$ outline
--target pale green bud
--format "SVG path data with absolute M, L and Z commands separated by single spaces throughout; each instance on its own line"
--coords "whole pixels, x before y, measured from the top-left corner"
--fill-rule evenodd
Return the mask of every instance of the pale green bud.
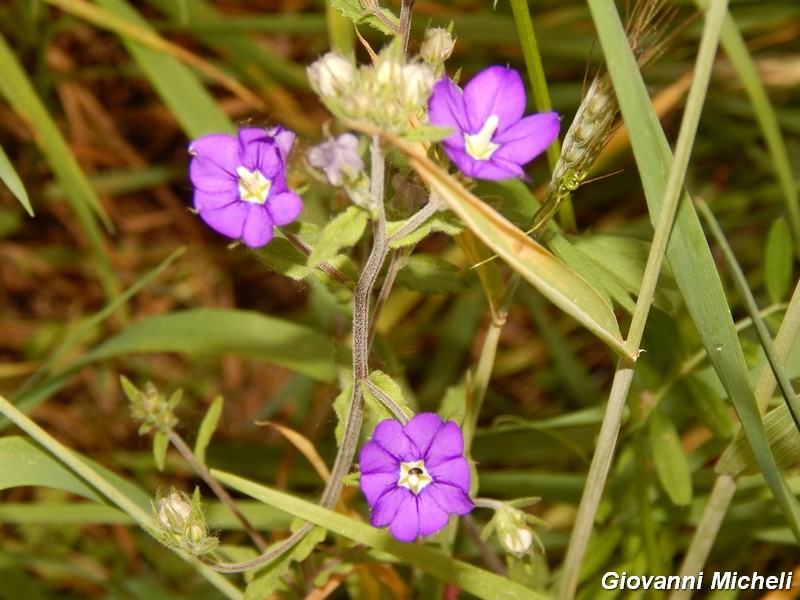
M 420 55 L 424 61 L 430 64 L 437 65 L 443 63 L 453 52 L 455 41 L 450 32 L 442 28 L 433 28 L 426 30 L 420 51 Z
M 339 97 L 346 93 L 350 87 L 355 75 L 355 68 L 351 61 L 333 52 L 329 52 L 307 67 L 307 74 L 313 89 L 322 97 Z

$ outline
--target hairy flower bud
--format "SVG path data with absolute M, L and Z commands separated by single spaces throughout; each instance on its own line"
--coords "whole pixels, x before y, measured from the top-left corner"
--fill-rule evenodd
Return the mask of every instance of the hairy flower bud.
M 351 61 L 333 52 L 329 52 L 307 67 L 307 73 L 313 89 L 321 96 L 339 97 L 346 93 L 354 77 L 355 69 Z
M 426 65 L 413 63 L 404 66 L 402 71 L 403 75 L 403 87 L 402 92 L 404 96 L 403 100 L 405 105 L 410 108 L 417 107 L 427 100 L 430 95 L 433 86 L 435 82 L 433 71 Z
M 192 508 L 191 504 L 185 500 L 181 494 L 177 492 L 172 492 L 168 497 L 160 499 L 158 503 L 158 516 L 161 523 L 167 527 L 173 527 L 182 526 L 185 521 L 191 516 Z
M 162 498 L 158 494 L 153 505 L 153 511 L 160 527 L 150 532 L 158 541 L 170 548 L 182 551 L 195 556 L 205 554 L 211 551 L 218 543 L 217 539 L 209 534 L 204 515 L 200 506 L 199 490 L 195 490 L 194 496 L 190 498 L 187 494 L 172 489 L 168 496 Z
M 442 28 L 433 28 L 426 30 L 423 42 L 420 51 L 420 55 L 425 62 L 434 65 L 438 65 L 444 62 L 452 53 L 454 48 L 455 42 L 450 32 Z

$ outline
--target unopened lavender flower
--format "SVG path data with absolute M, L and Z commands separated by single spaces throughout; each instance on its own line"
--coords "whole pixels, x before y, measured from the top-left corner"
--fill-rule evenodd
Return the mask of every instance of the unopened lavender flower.
M 436 83 L 429 101 L 429 116 L 432 125 L 451 128 L 456 130 L 442 142 L 447 156 L 468 176 L 482 179 L 495 180 L 524 176 L 523 166 L 545 150 L 558 135 L 560 118 L 556 112 L 539 113 L 523 118 L 526 102 L 524 86 L 518 71 L 494 65 L 479 73 L 461 90 L 446 77 Z
M 390 533 L 399 540 L 409 542 L 421 535 L 426 536 L 438 532 L 447 525 L 451 514 L 464 515 L 474 508 L 468 494 L 471 480 L 469 466 L 465 457 L 462 432 L 455 422 L 443 422 L 435 413 L 419 413 L 404 426 L 398 421 L 391 419 L 382 421 L 375 429 L 371 440 L 364 445 L 360 453 L 361 489 L 371 507 L 370 523 L 376 527 L 389 526 Z
M 339 186 L 348 181 L 353 181 L 364 170 L 364 163 L 358 152 L 359 142 L 357 137 L 350 133 L 344 133 L 335 138 L 330 138 L 324 142 L 311 148 L 308 153 L 308 158 L 310 165 L 323 171 L 329 183 L 335 186 Z
M 190 178 L 194 187 L 194 206 L 200 216 L 212 229 L 231 238 L 240 239 L 249 247 L 260 247 L 272 240 L 274 227 L 286 225 L 294 220 L 302 211 L 302 202 L 299 196 L 287 188 L 285 173 L 285 161 L 294 141 L 294 133 L 279 127 L 268 130 L 260 128 L 241 128 L 236 137 L 225 134 L 210 134 L 193 141 L 188 148 L 193 157 L 190 166 Z

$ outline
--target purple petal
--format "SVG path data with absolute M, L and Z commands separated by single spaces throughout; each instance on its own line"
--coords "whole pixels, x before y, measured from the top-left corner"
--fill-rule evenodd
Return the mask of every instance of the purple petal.
M 269 135 L 266 129 L 257 127 L 239 129 L 237 133 L 238 140 L 243 154 L 247 147 L 254 143 L 273 143 L 273 136 Z
M 519 121 L 524 113 L 526 101 L 525 90 L 519 73 L 515 70 L 499 66 L 494 66 L 486 69 L 477 74 L 465 87 L 463 97 L 469 121 L 469 133 L 473 134 L 478 132 L 484 125 L 489 116 L 494 115 L 498 117 L 499 121 L 498 130 L 501 131 Z
M 422 458 L 415 447 L 403 432 L 403 427 L 398 420 L 391 419 L 386 419 L 377 425 L 372 436 L 372 442 L 377 443 L 399 462 L 402 461 L 408 462 L 418 460 Z
M 452 128 L 456 130 L 445 140 L 451 143 L 456 143 L 460 140 L 463 147 L 463 133 L 469 129 L 469 122 L 463 97 L 461 92 L 457 86 L 445 77 L 435 84 L 428 105 L 430 123 L 435 126 Z
M 404 488 L 398 488 L 407 491 L 409 496 L 406 501 L 401 502 L 396 513 L 389 526 L 391 534 L 397 539 L 404 542 L 411 542 L 420 534 L 420 518 L 418 504 L 418 497 Z
M 467 460 L 463 457 L 459 457 L 440 463 L 426 464 L 426 468 L 433 479 L 435 483 L 439 483 L 448 484 L 468 493 L 470 488 L 471 476 L 469 466 Z
M 250 204 L 238 201 L 233 203 L 199 211 L 200 217 L 214 230 L 228 237 L 235 239 L 240 239 L 246 222 L 249 216 Z
M 252 204 L 250 207 L 249 213 L 244 225 L 241 237 L 243 241 L 248 247 L 257 248 L 264 246 L 272 240 L 274 234 L 273 229 L 273 223 L 268 212 L 263 206 Z
M 499 180 L 513 178 L 523 176 L 524 172 L 518 164 L 502 159 L 495 159 L 493 155 L 491 160 L 478 160 L 469 155 L 464 149 L 455 148 L 451 145 L 445 145 L 444 148 L 447 155 L 456 166 L 466 175 L 470 177 L 488 180 Z
M 373 507 L 381 497 L 396 487 L 399 476 L 399 469 L 396 469 L 391 472 L 385 472 L 361 473 L 360 482 L 360 487 L 369 505 Z
M 226 192 L 234 188 L 238 189 L 238 178 L 235 170 L 240 166 L 239 147 L 236 138 L 226 134 L 210 134 L 194 140 L 189 147 L 189 151 L 193 156 L 189 168 L 191 182 L 195 188 L 208 192 Z
M 270 140 L 268 141 L 255 141 L 246 146 L 243 150 L 242 159 L 242 164 L 251 172 L 257 170 L 261 172 L 267 179 L 274 180 L 285 177 L 285 164 L 280 155 L 278 147 Z
M 444 507 L 437 502 L 434 496 L 423 493 L 433 486 L 427 486 L 417 498 L 419 521 L 419 535 L 425 536 L 434 534 L 444 528 L 449 522 L 449 510 Z
M 443 423 L 440 417 L 434 413 L 419 413 L 412 418 L 405 426 L 402 430 L 405 434 L 414 444 L 419 451 L 420 458 L 426 458 L 432 442 L 442 427 Z
M 362 447 L 359 457 L 359 463 L 362 475 L 367 474 L 382 472 L 392 473 L 396 480 L 399 476 L 399 460 L 393 456 L 376 441 L 370 441 Z
M 497 134 L 492 140 L 500 146 L 491 157 L 493 160 L 502 159 L 524 165 L 546 150 L 558 135 L 560 127 L 560 123 L 558 113 L 553 112 L 535 114 L 524 118 L 513 126 Z
M 289 191 L 273 195 L 272 192 L 267 201 L 266 207 L 271 219 L 275 226 L 283 226 L 288 224 L 295 220 L 301 212 L 303 207 L 302 200 L 297 194 Z
M 473 510 L 474 505 L 468 494 L 461 489 L 450 485 L 439 483 L 433 483 L 422 490 L 420 496 L 425 495 L 450 514 L 463 515 L 467 514 Z
M 219 209 L 241 201 L 239 194 L 238 185 L 235 191 L 231 190 L 227 192 L 217 192 L 211 193 L 203 191 L 199 189 L 195 189 L 193 196 L 193 201 L 194 207 L 200 214 L 206 211 Z
M 433 464 L 440 463 L 453 458 L 461 457 L 464 452 L 464 445 L 462 432 L 459 426 L 455 422 L 449 421 L 443 424 L 436 434 L 425 457 L 426 464 L 431 463 Z
M 293 131 L 288 130 L 281 126 L 276 126 L 268 129 L 267 130 L 268 135 L 272 137 L 280 150 L 281 158 L 285 161 L 292 149 L 296 137 Z
M 414 494 L 408 489 L 401 487 L 396 487 L 381 496 L 372 507 L 370 518 L 370 523 L 375 527 L 382 527 L 387 525 L 394 520 L 401 507 L 410 503 L 416 510 L 416 503 Z

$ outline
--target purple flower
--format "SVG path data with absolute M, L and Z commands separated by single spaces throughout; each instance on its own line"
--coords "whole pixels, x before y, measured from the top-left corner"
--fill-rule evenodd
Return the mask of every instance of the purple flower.
M 399 540 L 410 543 L 419 535 L 426 536 L 438 532 L 448 524 L 450 514 L 463 515 L 473 510 L 473 504 L 468 495 L 471 477 L 467 459 L 463 456 L 464 446 L 461 430 L 455 422 L 443 422 L 435 413 L 419 413 L 404 426 L 397 420 L 390 419 L 382 421 L 375 429 L 371 440 L 362 447 L 359 460 L 361 472 L 360 485 L 366 499 L 372 508 L 369 522 L 376 527 L 389 526 L 390 533 Z
M 497 180 L 525 176 L 522 166 L 543 152 L 557 136 L 559 131 L 559 118 L 556 112 L 539 113 L 523 118 L 526 102 L 525 90 L 519 73 L 508 68 L 493 65 L 479 73 L 461 90 L 446 77 L 436 83 L 429 101 L 429 116 L 431 125 L 450 128 L 456 130 L 442 142 L 447 155 L 467 176 L 489 180 Z
M 242 240 L 247 246 L 255 248 L 267 244 L 273 237 L 273 227 L 287 225 L 299 215 L 302 209 L 302 202 L 299 196 L 287 188 L 285 173 L 285 162 L 294 142 L 294 133 L 279 127 L 270 129 L 256 128 L 239 129 L 237 137 L 225 134 L 210 134 L 193 141 L 188 148 L 193 157 L 190 164 L 190 178 L 194 187 L 194 206 L 200 216 L 211 228 L 228 237 Z
M 314 167 L 323 171 L 329 183 L 335 186 L 340 186 L 344 183 L 355 180 L 364 168 L 364 163 L 358 152 L 359 142 L 358 138 L 350 133 L 344 133 L 335 138 L 331 138 L 311 148 L 308 153 L 309 164 Z

